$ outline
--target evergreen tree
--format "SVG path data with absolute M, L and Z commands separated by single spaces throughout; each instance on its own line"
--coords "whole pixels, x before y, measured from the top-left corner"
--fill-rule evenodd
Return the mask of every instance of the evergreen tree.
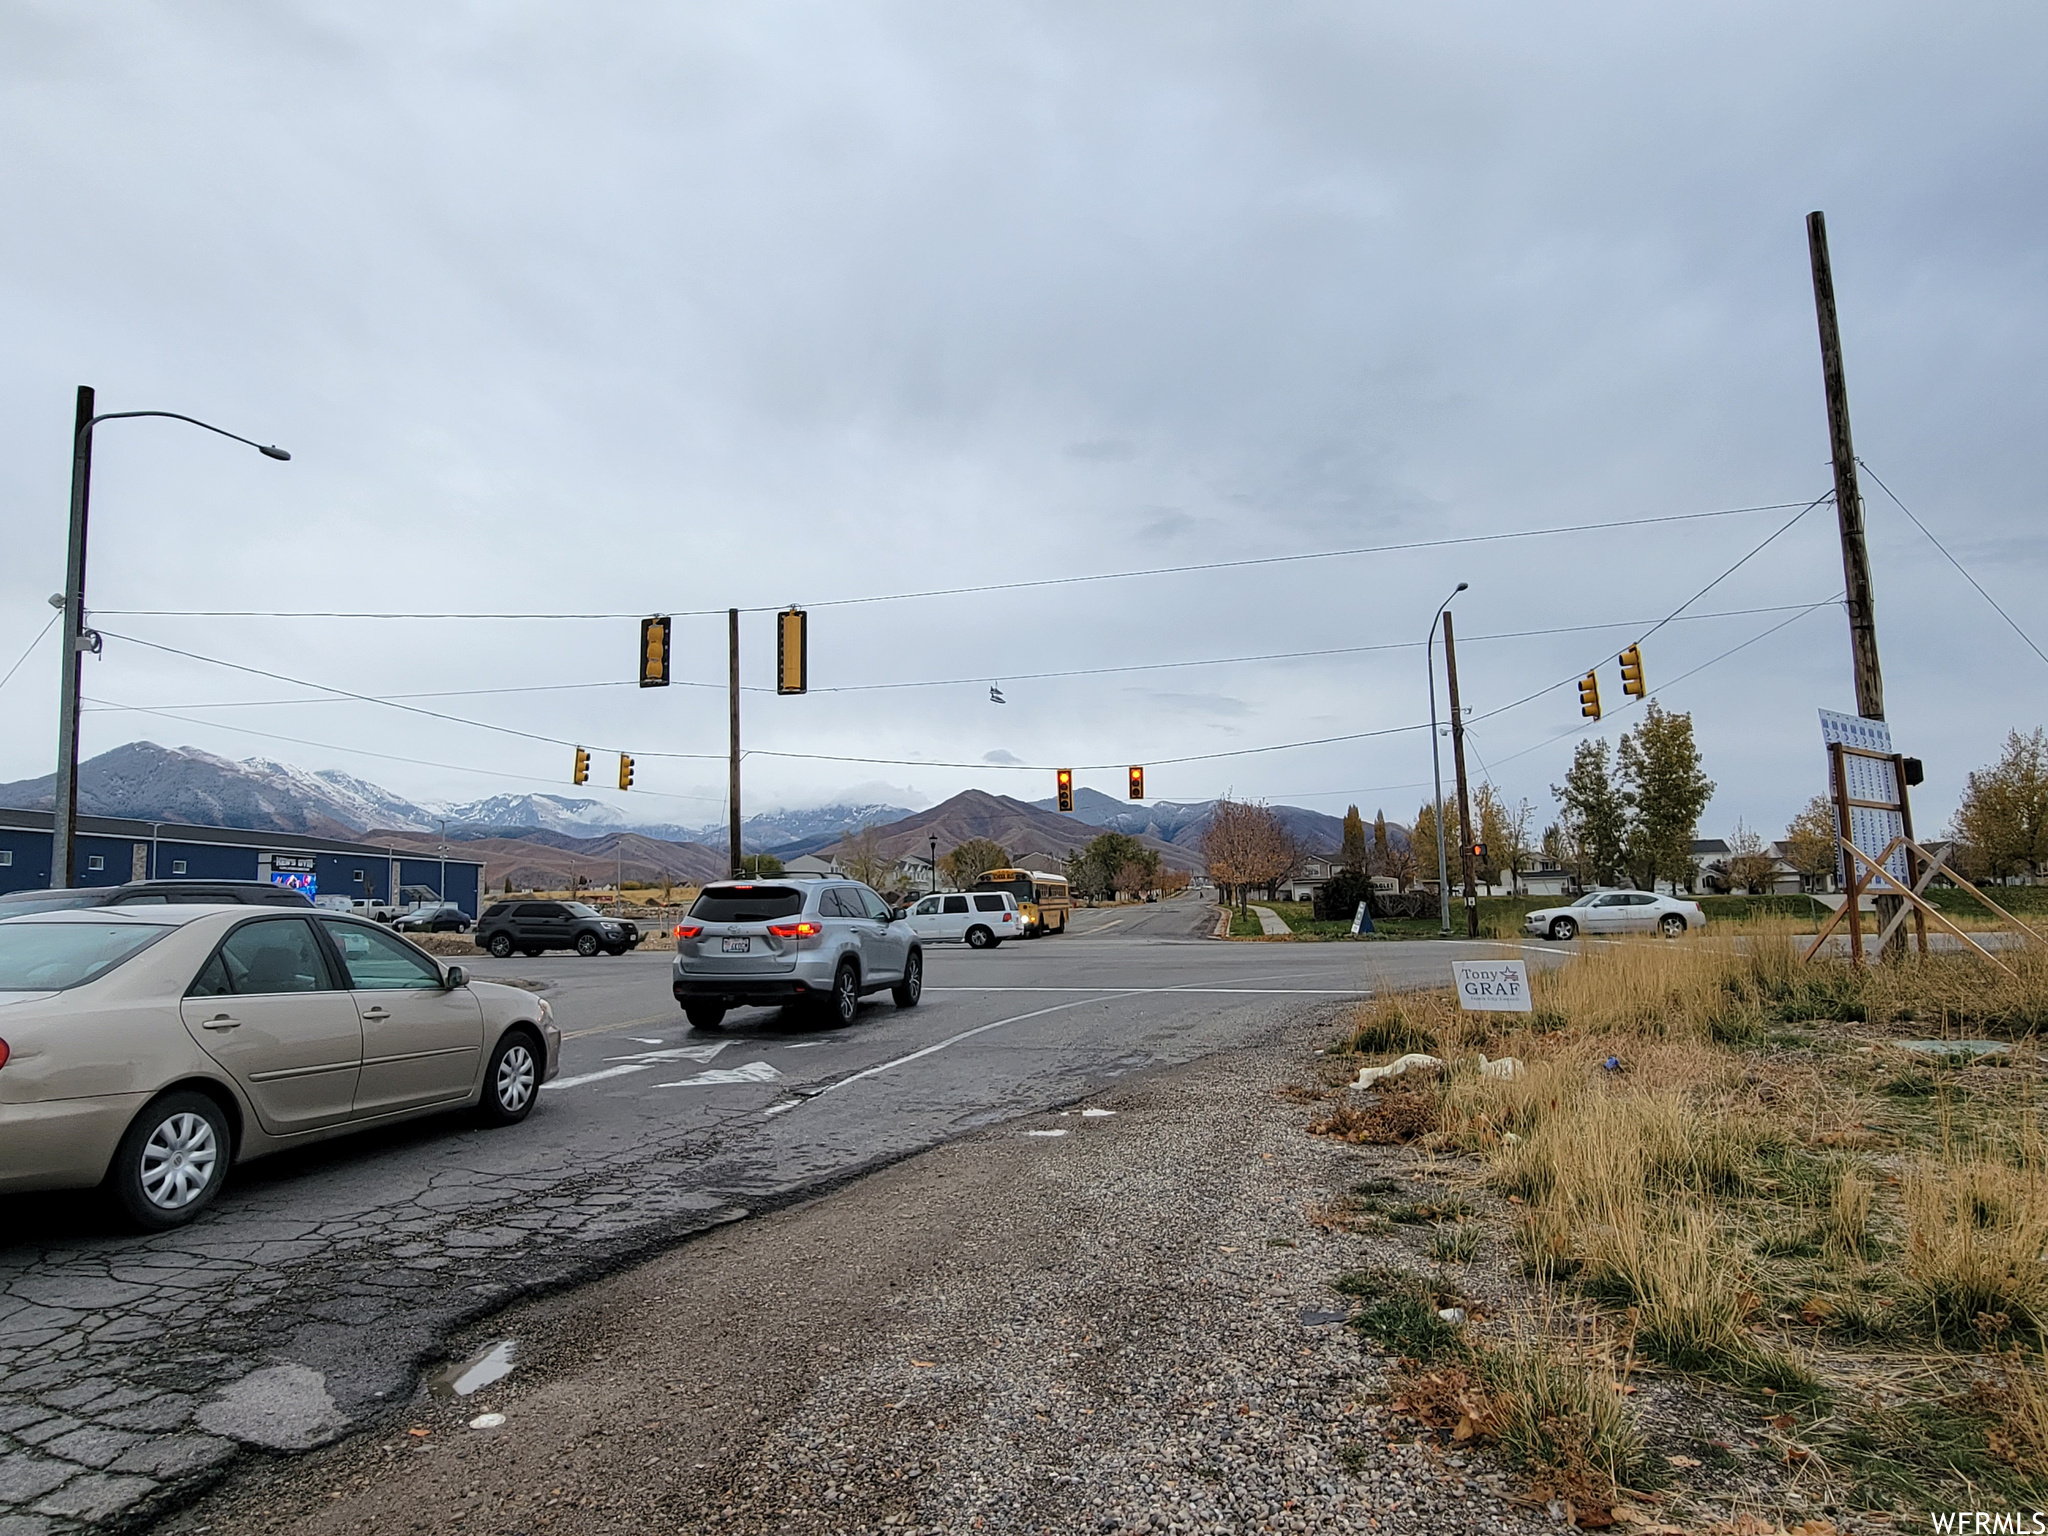
M 1606 885 L 1616 883 L 1624 868 L 1628 844 L 1629 806 L 1622 787 L 1616 783 L 1610 769 L 1609 748 L 1604 740 L 1584 740 L 1579 743 L 1564 783 L 1551 788 L 1560 806 L 1563 843 L 1573 852 L 1574 876 L 1581 885 Z
M 1668 880 L 1676 886 L 1691 879 L 1695 872 L 1689 851 L 1700 818 L 1716 787 L 1702 772 L 1690 715 L 1667 712 L 1652 698 L 1637 729 L 1621 738 L 1617 755 L 1618 772 L 1626 785 L 1625 797 L 1629 811 L 1625 862 L 1641 888 L 1653 889 L 1658 880 Z
M 1347 808 L 1343 821 L 1342 841 L 1339 862 L 1344 871 L 1356 874 L 1365 872 L 1368 855 L 1362 819 L 1356 804 Z
M 1392 850 L 1388 836 L 1384 810 L 1376 810 L 1373 839 L 1371 872 L 1375 874 L 1391 874 L 1391 856 Z

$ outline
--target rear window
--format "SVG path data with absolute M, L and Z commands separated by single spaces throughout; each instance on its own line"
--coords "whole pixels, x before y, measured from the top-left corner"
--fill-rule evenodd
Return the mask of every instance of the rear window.
M 762 885 L 717 887 L 703 891 L 691 908 L 690 917 L 717 922 L 743 922 L 766 921 L 797 914 L 803 910 L 804 891 L 784 886 Z
M 0 925 L 0 991 L 41 991 L 69 989 L 96 980 L 171 931 L 155 924 L 105 922 L 15 922 Z

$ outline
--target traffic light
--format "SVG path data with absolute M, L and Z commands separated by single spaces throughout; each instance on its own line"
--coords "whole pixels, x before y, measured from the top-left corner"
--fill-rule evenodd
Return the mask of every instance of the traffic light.
M 1625 694 L 1639 698 L 1645 695 L 1646 689 L 1639 647 L 1632 645 L 1621 653 L 1619 659 Z
M 618 788 L 626 791 L 632 787 L 634 775 L 634 763 L 631 755 L 623 752 L 619 754 Z
M 667 616 L 654 616 L 642 621 L 639 685 L 643 688 L 668 686 L 670 678 L 671 619 Z
M 1486 856 L 1486 845 L 1481 841 L 1476 841 L 1470 845 L 1470 853 L 1475 863 L 1484 865 Z
M 1060 812 L 1072 812 L 1074 808 L 1074 796 L 1073 775 L 1070 769 L 1057 769 L 1057 805 Z
M 803 694 L 807 688 L 807 613 L 793 606 L 777 614 L 777 692 L 782 695 Z
M 573 781 L 575 785 L 583 785 L 588 782 L 590 758 L 589 751 L 578 746 L 575 750 L 574 760 Z
M 1135 801 L 1145 798 L 1144 777 L 1145 771 L 1142 766 L 1134 765 L 1128 769 L 1129 785 L 1129 798 Z
M 1579 690 L 1582 706 L 1582 716 L 1597 721 L 1601 718 L 1602 713 L 1596 672 L 1589 671 L 1580 681 Z

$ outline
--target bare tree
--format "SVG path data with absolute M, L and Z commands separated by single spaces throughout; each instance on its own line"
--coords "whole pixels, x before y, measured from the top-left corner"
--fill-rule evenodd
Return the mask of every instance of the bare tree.
M 894 861 L 883 855 L 880 846 L 880 836 L 877 827 L 869 825 L 842 843 L 843 851 L 838 861 L 847 876 L 878 890 L 889 882 L 894 872 Z
M 1766 849 L 1759 835 L 1739 820 L 1729 839 L 1730 854 L 1724 864 L 1730 889 L 1755 894 L 1768 894 L 1778 861 Z
M 1302 852 L 1277 815 L 1264 805 L 1237 801 L 1227 796 L 1218 799 L 1201 843 L 1207 871 L 1222 892 L 1244 907 L 1250 888 L 1274 886 L 1300 864 Z

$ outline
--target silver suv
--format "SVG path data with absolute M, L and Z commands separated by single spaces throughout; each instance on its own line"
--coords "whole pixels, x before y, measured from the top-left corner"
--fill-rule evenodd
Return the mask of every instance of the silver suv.
M 693 1027 L 715 1030 L 728 1010 L 737 1006 L 823 1004 L 829 1017 L 841 1026 L 854 1022 L 860 997 L 888 988 L 898 1008 L 915 1007 L 922 991 L 922 950 L 903 911 L 892 907 L 865 884 L 841 880 L 783 882 L 722 882 L 705 887 L 684 920 L 676 925 L 672 991 Z

